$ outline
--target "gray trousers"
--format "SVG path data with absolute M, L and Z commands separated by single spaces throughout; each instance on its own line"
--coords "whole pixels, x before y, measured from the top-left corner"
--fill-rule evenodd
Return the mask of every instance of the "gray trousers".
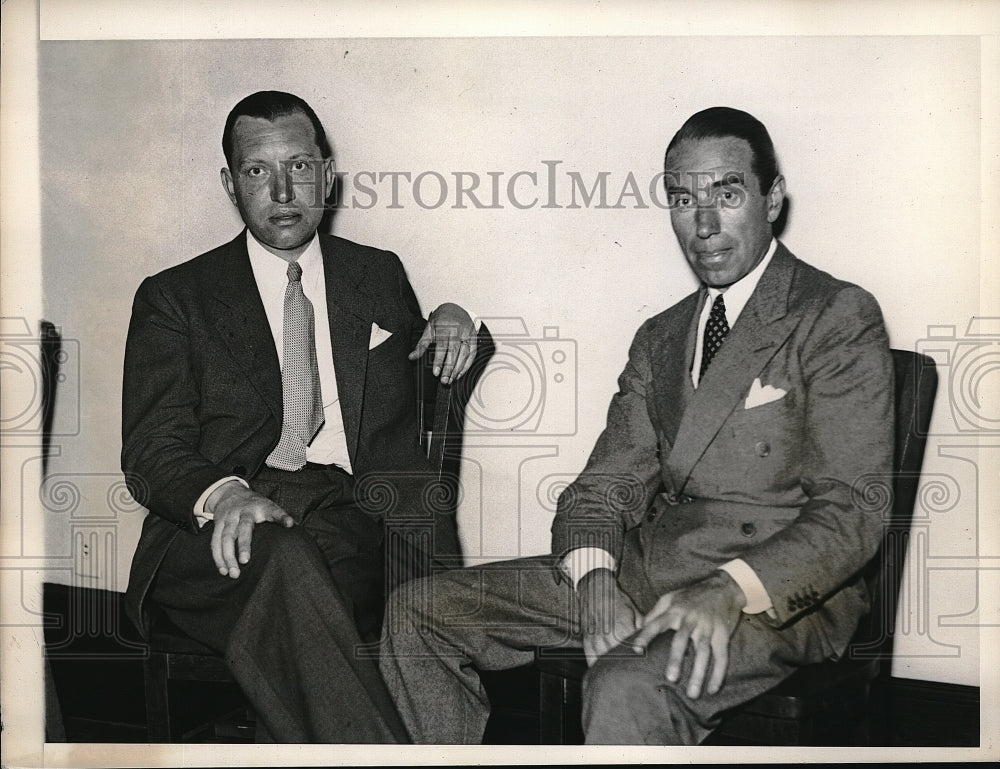
M 382 674 L 412 740 L 420 744 L 480 743 L 489 713 L 489 702 L 476 670 L 501 670 L 531 663 L 535 646 L 579 646 L 581 642 L 575 596 L 568 584 L 554 580 L 550 556 L 505 561 L 448 572 L 404 584 L 392 593 L 387 606 L 380 662 Z M 583 727 L 588 744 L 698 744 L 708 736 L 725 710 L 743 703 L 774 686 L 801 665 L 824 658 L 820 641 L 802 628 L 781 631 L 755 616 L 744 615 L 731 639 L 729 668 L 721 692 L 691 700 L 682 690 L 691 662 L 689 653 L 679 684 L 670 684 L 664 675 L 672 632 L 659 636 L 641 656 L 622 646 L 610 651 L 589 668 L 583 684 Z

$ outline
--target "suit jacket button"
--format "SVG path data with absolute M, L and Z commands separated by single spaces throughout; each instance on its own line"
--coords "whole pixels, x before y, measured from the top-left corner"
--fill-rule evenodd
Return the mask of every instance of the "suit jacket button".
M 247 472 L 246 466 L 242 465 L 235 465 L 232 471 L 234 475 L 242 476 L 246 476 Z
M 770 452 L 770 447 L 768 443 L 764 441 L 760 441 L 755 444 L 754 450 L 757 456 L 762 458 L 768 456 Z
M 749 537 L 755 536 L 756 530 L 756 526 L 752 523 L 743 523 L 741 526 L 741 532 L 744 536 Z
M 646 518 L 647 523 L 648 522 L 653 522 L 656 516 L 656 512 L 655 510 L 651 510 L 647 513 Z

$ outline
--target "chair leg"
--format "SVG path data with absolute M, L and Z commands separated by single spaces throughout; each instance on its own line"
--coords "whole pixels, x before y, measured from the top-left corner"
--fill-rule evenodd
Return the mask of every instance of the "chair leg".
M 172 743 L 172 724 L 171 724 L 167 673 L 168 659 L 166 654 L 150 650 L 149 655 L 144 662 L 144 677 L 147 726 L 147 738 L 150 743 Z
M 540 674 L 539 703 L 540 718 L 539 723 L 539 744 L 562 744 L 563 720 L 563 706 L 562 679 L 543 672 Z
M 858 700 L 848 706 L 852 718 L 846 739 L 848 745 L 864 747 L 870 746 L 872 742 L 872 732 L 871 728 L 874 709 L 872 698 L 871 684 L 864 687 Z
M 539 672 L 539 744 L 554 744 L 559 745 L 582 744 L 584 738 L 580 721 L 581 708 L 580 683 L 551 673 Z

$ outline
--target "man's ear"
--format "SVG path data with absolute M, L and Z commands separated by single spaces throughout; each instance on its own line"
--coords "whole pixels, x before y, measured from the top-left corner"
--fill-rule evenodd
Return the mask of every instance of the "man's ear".
M 770 189 L 767 194 L 767 219 L 769 223 L 774 223 L 780 214 L 782 209 L 785 195 L 785 181 L 782 175 L 778 175 L 773 182 Z
M 234 183 L 232 175 L 228 167 L 222 167 L 220 173 L 221 180 L 223 187 L 234 206 L 237 205 Z

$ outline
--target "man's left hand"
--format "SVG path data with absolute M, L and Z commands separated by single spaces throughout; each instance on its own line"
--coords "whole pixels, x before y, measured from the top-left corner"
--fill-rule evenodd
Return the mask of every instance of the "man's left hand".
M 466 374 L 476 357 L 477 345 L 477 336 L 471 316 L 461 307 L 452 303 L 445 303 L 436 309 L 431 315 L 422 335 L 413 351 L 407 356 L 411 360 L 416 360 L 424 354 L 433 342 L 435 346 L 433 370 L 434 376 L 440 376 L 443 383 L 448 384 Z
M 667 681 L 678 683 L 687 646 L 691 644 L 694 657 L 686 692 L 688 698 L 695 699 L 701 696 L 706 675 L 711 665 L 711 673 L 707 688 L 708 693 L 715 694 L 721 689 L 728 665 L 729 643 L 747 601 L 741 589 L 729 575 L 721 570 L 708 577 L 687 587 L 664 594 L 641 622 L 641 630 L 632 642 L 637 651 L 644 650 L 655 637 L 668 630 L 675 631 L 670 647 L 666 673 Z

